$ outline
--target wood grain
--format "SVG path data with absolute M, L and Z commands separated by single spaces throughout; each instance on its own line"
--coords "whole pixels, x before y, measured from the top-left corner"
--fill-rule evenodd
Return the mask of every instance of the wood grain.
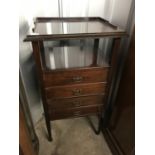
M 104 104 L 104 95 L 91 95 L 93 96 L 77 97 L 72 98 L 60 99 L 52 99 L 47 101 L 47 102 L 49 106 L 49 108 L 56 109 L 61 109 L 74 108 L 84 106 L 93 105 L 97 105 Z
M 50 119 L 53 120 L 62 119 L 70 117 L 78 117 L 83 116 L 96 114 L 100 114 L 102 109 L 102 106 L 88 106 L 86 107 L 78 107 L 78 108 L 64 109 L 66 110 L 62 109 L 57 110 L 49 109 L 49 111 Z
M 46 87 L 55 86 L 64 85 L 75 84 L 79 83 L 79 84 L 83 83 L 100 82 L 106 82 L 108 77 L 109 67 L 106 67 L 102 68 L 90 69 L 83 68 L 85 69 L 74 70 L 76 69 L 68 70 L 69 69 L 65 70 L 65 69 L 62 71 L 50 72 L 43 75 L 43 80 L 45 88 Z M 82 78 L 78 80 L 74 80 L 78 77 Z
M 99 83 L 83 84 L 79 84 L 67 86 L 61 86 L 45 88 L 45 92 L 46 96 L 47 99 L 54 98 L 63 98 L 68 97 L 83 96 L 97 94 L 103 94 L 105 92 L 106 84 L 107 83 L 101 82 L 103 83 Z

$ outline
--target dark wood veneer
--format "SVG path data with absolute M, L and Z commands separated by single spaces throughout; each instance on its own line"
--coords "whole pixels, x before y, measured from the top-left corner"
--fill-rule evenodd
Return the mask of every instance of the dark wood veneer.
M 103 83 L 99 83 L 83 84 L 79 84 L 67 86 L 61 86 L 51 87 L 45 88 L 46 97 L 47 99 L 54 98 L 62 98 L 69 97 L 82 96 L 98 94 L 103 94 L 105 92 L 106 84 L 107 83 L 101 82 Z
M 77 97 L 69 98 L 57 99 L 53 99 L 47 100 L 47 102 L 50 108 L 55 109 L 65 109 L 73 107 L 75 108 L 78 107 L 92 105 L 97 105 L 104 104 L 104 95 L 90 95 L 92 96 Z
M 74 84 L 89 83 L 94 82 L 98 82 L 107 81 L 109 69 L 109 67 L 100 68 L 102 67 L 98 68 L 93 68 L 95 69 L 87 68 L 77 70 L 73 69 L 68 69 L 55 72 L 53 72 L 45 73 L 43 76 L 44 86 L 46 87 L 62 85 Z M 77 77 L 81 77 L 80 78 L 76 80 Z
M 51 120 L 61 119 L 71 117 L 75 117 L 84 116 L 88 115 L 101 114 L 102 107 L 101 105 L 99 106 L 93 106 L 81 107 L 75 108 L 65 109 L 61 109 L 57 110 L 49 109 L 49 113 Z

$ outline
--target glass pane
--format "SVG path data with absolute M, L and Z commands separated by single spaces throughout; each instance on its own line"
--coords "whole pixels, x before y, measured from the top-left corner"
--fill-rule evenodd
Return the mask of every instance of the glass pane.
M 62 20 L 54 21 L 55 20 L 51 21 L 41 22 L 36 23 L 36 26 L 34 32 L 36 33 L 33 33 L 37 35 L 49 34 L 47 35 L 56 34 L 70 34 L 87 33 L 100 33 L 115 32 L 119 32 L 124 31 L 118 28 L 117 29 L 114 27 L 110 26 L 107 24 L 101 21 L 93 20 L 95 21 L 88 21 L 87 17 L 85 21 L 72 21 L 74 22 L 68 21 L 60 21 Z
M 82 39 L 78 40 L 73 40 L 49 41 L 44 41 L 44 51 L 46 67 L 51 70 L 58 69 L 87 67 L 91 67 L 98 66 L 102 67 L 108 65 L 108 58 L 106 57 L 109 52 L 106 43 L 107 39 Z

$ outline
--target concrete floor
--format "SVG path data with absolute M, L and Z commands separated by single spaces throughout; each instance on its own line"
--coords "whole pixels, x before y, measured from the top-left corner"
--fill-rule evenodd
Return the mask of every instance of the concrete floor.
M 53 141 L 51 142 L 50 143 L 47 139 L 47 135 L 45 123 L 44 118 L 43 118 L 36 124 L 35 129 L 36 127 L 36 132 L 39 138 L 39 144 L 40 142 L 39 149 L 39 155 L 112 155 L 112 154 L 109 149 L 101 132 L 100 135 L 96 135 L 92 129 L 89 123 L 88 118 L 84 117 L 80 117 L 82 118 L 67 119 L 54 121 L 52 123 L 52 127 Z M 90 118 L 95 126 L 97 126 L 97 117 L 93 116 Z

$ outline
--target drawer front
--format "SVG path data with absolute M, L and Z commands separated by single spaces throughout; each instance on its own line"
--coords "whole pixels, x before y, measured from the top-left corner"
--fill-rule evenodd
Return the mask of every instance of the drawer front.
M 86 83 L 99 82 L 103 82 L 107 81 L 108 74 L 109 70 L 109 67 L 105 67 L 107 68 L 93 69 L 87 69 L 79 70 L 81 69 L 66 71 L 68 70 L 62 71 L 57 71 L 50 73 L 48 73 L 44 74 L 43 80 L 45 88 L 46 87 L 62 85 L 74 84 L 81 83 Z
M 54 98 L 58 98 L 73 97 L 86 95 L 89 96 L 87 95 L 103 94 L 105 92 L 106 84 L 104 83 L 92 83 L 90 84 L 80 84 L 68 86 L 64 86 L 45 88 L 45 91 L 46 99 Z
M 83 106 L 95 105 L 99 105 L 103 104 L 104 100 L 104 96 L 102 95 L 92 95 L 94 96 L 78 97 L 71 98 L 59 99 L 55 99 L 51 100 L 53 99 L 47 101 L 47 102 L 49 106 L 49 108 L 56 109 L 60 109 L 75 108 Z
M 90 106 L 86 107 L 69 109 L 61 110 L 49 110 L 49 115 L 51 120 L 61 119 L 69 117 L 76 117 L 88 115 L 95 114 L 101 114 L 102 109 L 103 111 L 103 106 Z

